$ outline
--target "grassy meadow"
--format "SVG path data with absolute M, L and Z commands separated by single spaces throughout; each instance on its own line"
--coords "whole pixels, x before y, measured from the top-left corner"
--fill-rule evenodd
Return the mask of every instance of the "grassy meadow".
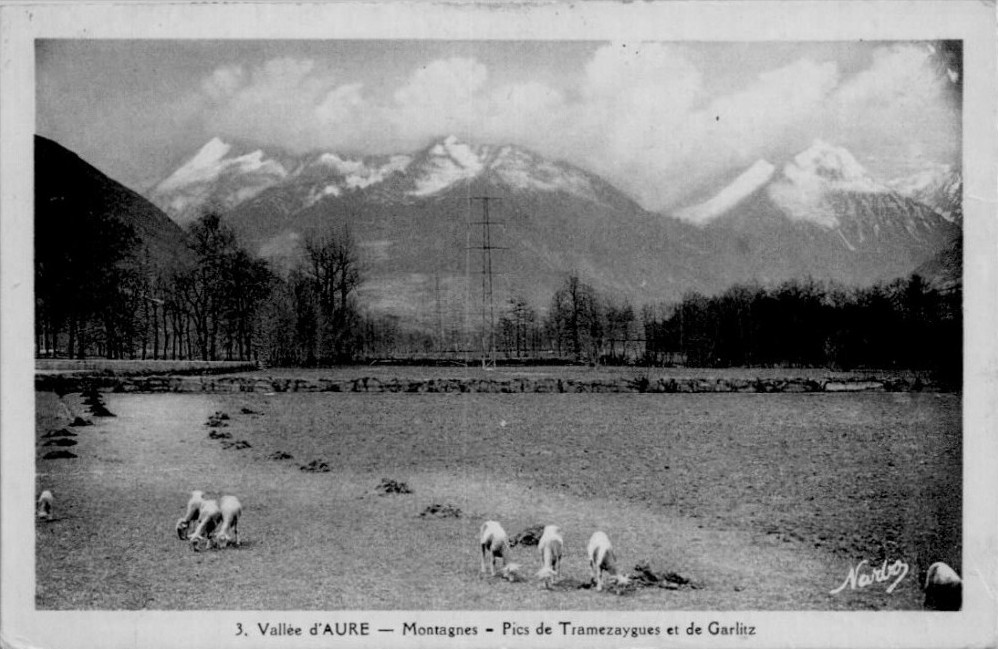
M 961 565 L 961 412 L 959 395 L 940 393 L 752 394 L 104 394 L 114 418 L 94 418 L 95 426 L 75 427 L 75 459 L 42 459 L 46 432 L 68 425 L 67 416 L 85 413 L 79 395 L 38 392 L 37 400 L 37 489 L 54 491 L 56 520 L 36 524 L 37 606 L 42 609 L 240 609 L 244 610 L 351 609 L 726 609 L 826 610 L 920 608 L 919 574 L 935 559 Z M 567 542 L 562 587 L 544 591 L 532 580 L 513 584 L 479 575 L 478 527 L 485 519 L 498 519 L 511 535 L 533 524 L 560 524 Z M 192 489 L 240 496 L 242 548 L 196 553 L 175 537 L 174 526 Z M 607 531 L 625 570 L 640 562 L 690 578 L 693 587 L 636 589 L 620 595 L 572 587 L 589 580 L 584 544 L 594 529 Z M 890 595 L 882 584 L 830 594 L 861 559 L 879 566 L 884 559 L 907 561 L 911 572 Z M 529 576 L 540 566 L 535 547 L 518 547 L 511 552 Z M 384 478 L 406 482 L 414 493 L 382 495 L 375 489 Z M 458 519 L 419 515 L 432 505 L 450 505 L 462 511 Z M 227 427 L 212 429 L 204 424 L 215 411 L 228 413 Z M 311 462 L 327 464 L 329 472 L 300 471 Z M 231 434 L 229 439 L 208 439 L 210 429 Z M 242 440 L 249 448 L 224 447 Z

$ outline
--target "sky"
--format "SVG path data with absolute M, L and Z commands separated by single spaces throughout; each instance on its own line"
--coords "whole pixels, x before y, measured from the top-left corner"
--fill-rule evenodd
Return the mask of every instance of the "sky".
M 778 165 L 819 138 L 847 149 L 875 176 L 888 181 L 940 164 L 960 164 L 962 74 L 958 54 L 933 42 L 772 42 L 750 43 L 546 41 L 421 41 L 411 40 L 265 41 L 43 40 L 36 44 L 36 128 L 125 185 L 142 192 L 167 176 L 211 138 L 236 139 L 297 152 L 321 150 L 353 155 L 413 152 L 450 133 L 470 143 L 515 144 L 599 174 L 652 210 L 673 211 L 763 159 Z

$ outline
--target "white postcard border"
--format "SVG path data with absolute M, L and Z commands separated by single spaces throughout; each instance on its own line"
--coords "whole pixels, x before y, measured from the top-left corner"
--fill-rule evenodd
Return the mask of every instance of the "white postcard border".
M 711 646 L 820 647 L 837 646 L 996 646 L 998 617 L 998 471 L 998 444 L 996 315 L 998 311 L 998 223 L 996 219 L 996 49 L 994 4 L 968 1 L 846 2 L 745 2 L 477 4 L 403 3 L 61 4 L 40 5 L 0 3 L 0 293 L 0 432 L 2 525 L 0 529 L 2 641 L 11 647 L 342 646 Z M 209 611 L 36 611 L 34 605 L 34 465 L 32 205 L 32 138 L 34 131 L 34 42 L 36 38 L 204 39 L 357 38 L 653 40 L 879 40 L 964 39 L 965 304 L 964 475 L 964 610 L 958 613 L 888 612 L 817 612 L 385 611 L 293 612 Z M 756 627 L 756 636 L 596 639 L 549 635 L 402 638 L 399 633 L 361 638 L 248 639 L 233 635 L 237 623 L 287 622 L 307 627 L 317 622 L 369 622 L 372 629 L 412 621 L 432 624 L 465 623 L 497 627 L 510 620 L 532 628 L 571 619 L 574 623 L 657 626 L 739 622 Z

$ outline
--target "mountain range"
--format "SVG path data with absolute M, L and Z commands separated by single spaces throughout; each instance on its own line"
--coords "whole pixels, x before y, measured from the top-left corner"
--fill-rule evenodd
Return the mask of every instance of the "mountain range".
M 731 265 L 762 281 L 775 281 L 789 277 L 829 277 L 852 284 L 863 284 L 908 274 L 940 252 L 949 248 L 961 232 L 953 211 L 946 215 L 913 198 L 872 177 L 847 150 L 818 140 L 779 167 L 760 160 L 712 198 L 687 210 L 685 215 L 701 223 L 714 256 L 724 256 Z M 952 187 L 939 183 L 940 192 Z
M 760 159 L 706 193 L 699 202 L 668 213 L 652 212 L 595 174 L 565 162 L 550 160 L 520 146 L 471 144 L 448 135 L 417 151 L 379 156 L 355 156 L 326 151 L 296 154 L 247 142 L 227 142 L 214 137 L 145 194 L 158 214 L 184 227 L 209 209 L 219 212 L 250 250 L 285 268 L 296 262 L 308 237 L 337 227 L 348 231 L 354 240 L 365 278 L 361 294 L 368 307 L 416 321 L 451 320 L 478 313 L 483 289 L 484 239 L 487 230 L 497 303 L 517 295 L 544 309 L 569 272 L 575 272 L 599 290 L 637 305 L 677 299 L 688 290 L 715 293 L 737 282 L 774 282 L 807 276 L 858 285 L 902 277 L 918 269 L 950 287 L 960 277 L 961 183 L 959 171 L 939 165 L 907 178 L 881 180 L 872 176 L 847 150 L 819 140 L 790 159 L 772 162 Z M 143 205 L 135 217 L 159 224 L 148 232 L 161 248 L 181 238 Z M 485 205 L 487 196 L 490 226 L 484 227 Z
M 148 197 L 181 225 L 208 209 L 218 210 L 252 249 L 282 265 L 292 262 L 308 234 L 336 225 L 348 227 L 361 252 L 367 272 L 366 297 L 374 306 L 409 315 L 425 313 L 427 304 L 458 302 L 481 280 L 483 228 L 483 201 L 470 199 L 489 195 L 491 244 L 496 296 L 521 295 L 543 307 L 569 271 L 576 271 L 597 288 L 642 303 L 674 299 L 686 291 L 716 292 L 736 282 L 772 282 L 808 276 L 860 285 L 904 276 L 950 250 L 960 235 L 962 182 L 958 171 L 938 165 L 911 177 L 882 181 L 872 176 L 847 150 L 819 140 L 790 159 L 774 163 L 759 159 L 700 202 L 669 214 L 650 212 L 599 176 L 568 163 L 550 160 L 520 146 L 470 144 L 448 135 L 418 151 L 381 156 L 351 156 L 326 151 L 297 155 L 244 143 L 227 143 L 215 137 L 149 192 Z

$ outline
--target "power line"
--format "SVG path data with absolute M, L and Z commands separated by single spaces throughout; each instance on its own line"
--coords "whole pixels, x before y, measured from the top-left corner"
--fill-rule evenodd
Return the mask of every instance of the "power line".
M 482 367 L 496 366 L 495 315 L 493 285 L 492 250 L 503 249 L 502 247 L 492 245 L 491 227 L 502 223 L 490 220 L 489 205 L 491 201 L 502 200 L 497 197 L 485 196 L 469 196 L 469 212 L 475 201 L 482 201 L 482 221 L 469 221 L 469 243 L 470 241 L 470 228 L 475 225 L 482 225 L 481 245 L 468 248 L 482 250 Z

